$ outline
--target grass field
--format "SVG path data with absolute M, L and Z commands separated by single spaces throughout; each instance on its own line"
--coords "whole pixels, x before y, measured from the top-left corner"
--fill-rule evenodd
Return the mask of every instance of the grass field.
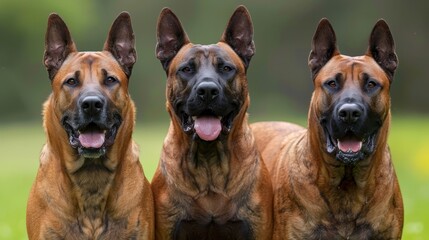
M 39 154 L 45 139 L 41 123 L 27 123 L 25 124 L 16 124 L 0 125 L 0 235 L 0 239 L 7 240 L 16 240 L 27 239 L 25 227 L 25 212 L 28 193 L 37 171 Z M 394 117 L 389 141 L 405 204 L 405 222 L 403 239 L 410 240 L 418 240 L 429 239 L 429 117 Z M 139 124 L 134 133 L 134 139 L 140 144 L 140 159 L 145 170 L 146 175 L 150 180 L 157 165 L 162 142 L 167 130 L 167 124 Z

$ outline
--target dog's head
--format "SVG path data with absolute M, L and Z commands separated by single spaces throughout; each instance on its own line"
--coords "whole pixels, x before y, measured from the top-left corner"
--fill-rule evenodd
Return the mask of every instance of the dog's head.
M 240 5 L 233 14 L 218 44 L 206 45 L 192 44 L 175 14 L 168 8 L 163 9 L 158 20 L 156 54 L 168 76 L 166 93 L 167 97 L 167 107 L 172 119 L 183 132 L 200 140 L 207 141 L 213 141 L 221 138 L 229 133 L 234 125 L 234 121 L 246 111 L 248 103 L 248 95 L 246 73 L 247 68 L 255 50 L 253 39 L 253 28 L 250 16 L 246 8 Z
M 109 147 L 113 145 L 119 129 L 124 118 L 129 118 L 130 111 L 132 115 L 130 122 L 134 121 L 134 109 L 128 93 L 128 82 L 133 65 L 136 60 L 136 53 L 134 47 L 134 37 L 129 14 L 124 12 L 116 18 L 110 30 L 102 52 L 78 52 L 65 23 L 57 14 L 50 14 L 45 40 L 45 46 L 44 63 L 47 69 L 53 90 L 51 96 L 50 107 L 55 113 L 55 118 L 67 133 L 69 145 L 76 150 L 78 154 L 86 158 L 97 158 L 105 154 Z
M 368 49 L 365 55 L 354 57 L 346 56 L 340 54 L 336 44 L 336 37 L 333 29 L 328 20 L 322 18 L 313 38 L 312 48 L 309 58 L 309 66 L 312 73 L 315 89 L 312 100 L 310 114 L 318 124 L 319 141 L 325 152 L 333 156 L 338 160 L 346 164 L 353 164 L 373 154 L 378 145 L 382 145 L 386 143 L 388 123 L 390 119 L 390 86 L 398 63 L 392 36 L 388 26 L 384 20 L 379 20 L 375 25 L 370 36 Z M 380 134 L 382 127 L 384 132 Z

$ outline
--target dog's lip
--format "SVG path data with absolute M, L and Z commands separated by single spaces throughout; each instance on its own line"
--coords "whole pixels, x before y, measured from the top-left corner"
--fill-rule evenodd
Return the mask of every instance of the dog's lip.
M 84 134 L 90 130 L 84 129 L 86 130 L 77 130 L 78 134 L 81 135 L 79 134 Z M 105 129 L 100 129 L 100 132 L 103 132 L 104 134 L 108 131 Z
M 79 134 L 82 134 L 93 131 L 106 132 L 112 127 L 104 126 L 106 125 L 102 124 L 95 122 L 92 121 L 85 124 L 83 124 L 78 127 L 77 127 L 75 131 Z
M 193 116 L 191 117 L 194 122 L 198 117 L 204 116 L 206 115 L 203 115 L 199 116 Z M 219 119 L 220 120 L 222 120 L 222 116 L 213 116 Z

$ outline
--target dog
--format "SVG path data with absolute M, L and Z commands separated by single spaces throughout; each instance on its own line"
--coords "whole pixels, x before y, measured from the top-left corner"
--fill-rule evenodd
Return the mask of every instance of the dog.
M 152 189 L 154 194 L 156 215 L 156 239 L 271 239 L 272 225 L 272 187 L 268 172 L 255 145 L 254 140 L 247 118 L 247 110 L 249 106 L 248 86 L 246 72 L 255 50 L 253 38 L 253 26 L 248 10 L 243 6 L 239 6 L 232 15 L 220 41 L 211 45 L 201 45 L 191 43 L 178 18 L 169 8 L 163 8 L 158 20 L 156 54 L 167 74 L 166 93 L 167 102 L 166 106 L 171 119 L 170 126 L 163 145 L 159 164 L 152 181 Z
M 129 78 L 136 59 L 135 41 L 129 14 L 123 11 L 116 19 L 110 30 L 102 52 L 78 52 L 76 46 L 64 21 L 55 13 L 49 16 L 45 42 L 44 62 L 51 82 L 52 92 L 44 104 L 43 121 L 47 139 L 40 156 L 40 166 L 29 196 L 27 208 L 27 231 L 29 239 L 154 239 L 154 204 L 149 182 L 145 177 L 140 163 L 138 147 L 131 138 L 135 120 L 135 106 L 128 93 Z
M 391 120 L 389 91 L 398 62 L 392 35 L 385 20 L 379 20 L 375 25 L 370 36 L 369 46 L 365 55 L 353 57 L 341 55 L 337 47 L 335 32 L 327 19 L 322 19 L 314 35 L 309 60 L 314 86 L 308 117 L 308 130 L 291 123 L 273 122 L 252 123 L 252 128 L 259 149 L 271 174 L 274 194 L 274 228 L 273 239 L 401 239 L 403 223 L 403 204 L 398 182 L 387 143 L 388 132 Z

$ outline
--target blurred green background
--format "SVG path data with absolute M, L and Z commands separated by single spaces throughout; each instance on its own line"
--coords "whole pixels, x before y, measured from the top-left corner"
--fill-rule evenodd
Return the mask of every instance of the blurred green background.
M 330 20 L 336 32 L 340 50 L 346 55 L 362 55 L 366 49 L 370 31 L 379 18 L 384 18 L 388 23 L 394 36 L 400 64 L 391 90 L 393 121 L 389 140 L 405 203 L 405 214 L 404 239 L 429 239 L 429 101 L 427 92 L 429 88 L 429 73 L 425 72 L 429 47 L 429 16 L 427 12 L 429 1 L 375 0 L 352 1 L 290 0 L 224 0 L 212 1 L 190 0 L 124 0 L 120 1 L 106 0 L 89 1 L 85 0 L 61 1 L 0 0 L 0 122 L 0 239 L 26 239 L 25 226 L 25 212 L 27 196 L 38 167 L 38 157 L 45 138 L 42 127 L 41 105 L 50 92 L 50 83 L 42 61 L 46 24 L 49 13 L 56 12 L 63 18 L 70 30 L 79 50 L 101 50 L 109 28 L 116 16 L 123 10 L 130 12 L 136 37 L 138 60 L 134 68 L 131 80 L 130 91 L 138 109 L 137 126 L 134 137 L 141 147 L 141 160 L 148 178 L 152 178 L 168 123 L 168 115 L 165 110 L 165 74 L 154 53 L 157 16 L 163 7 L 170 6 L 180 19 L 191 40 L 196 43 L 208 44 L 217 42 L 220 37 L 229 18 L 237 5 L 245 4 L 251 13 L 255 30 L 256 53 L 251 62 L 248 75 L 252 104 L 249 111 L 251 122 L 263 120 L 286 120 L 300 123 L 304 125 L 312 88 L 307 62 L 312 36 L 319 20 L 324 16 Z

